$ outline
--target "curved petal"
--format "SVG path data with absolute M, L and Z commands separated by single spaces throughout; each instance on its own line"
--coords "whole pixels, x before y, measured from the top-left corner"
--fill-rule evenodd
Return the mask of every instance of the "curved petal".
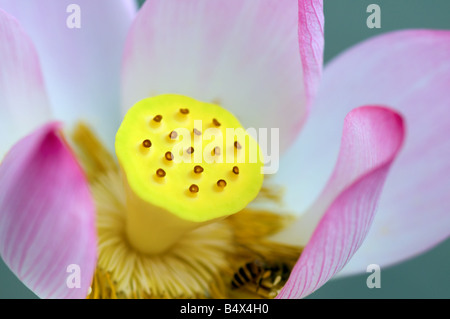
M 403 120 L 399 115 L 387 109 L 378 107 L 362 107 L 351 112 L 345 119 L 341 148 L 338 161 L 332 177 L 324 191 L 314 207 L 311 215 L 319 217 L 325 208 L 325 212 L 295 267 L 286 285 L 280 293 L 278 298 L 303 298 L 317 289 L 343 268 L 361 245 L 368 231 L 374 217 L 378 200 L 390 167 L 402 144 L 404 136 Z M 301 232 L 300 228 L 296 227 L 297 232 Z
M 204 101 L 216 101 L 235 114 L 246 128 L 280 128 L 280 148 L 284 149 L 292 142 L 306 117 L 308 103 L 313 97 L 321 74 L 323 43 L 323 23 L 322 0 L 268 0 L 252 1 L 230 0 L 226 1 L 182 0 L 165 1 L 147 0 L 138 15 L 127 38 L 123 67 L 123 106 L 125 111 L 138 101 L 149 96 L 167 93 L 183 94 Z
M 450 215 L 447 210 L 450 205 L 450 139 L 448 139 L 450 126 L 450 96 L 448 92 L 450 85 L 450 31 L 420 30 L 410 30 L 390 33 L 371 39 L 347 51 L 333 61 L 325 68 L 321 90 L 304 131 L 296 143 L 296 150 L 292 150 L 296 161 L 291 163 L 293 168 L 307 183 L 295 185 L 295 192 L 289 196 L 303 196 L 304 202 L 309 203 L 319 194 L 332 170 L 338 154 L 338 133 L 341 128 L 340 121 L 350 109 L 358 105 L 373 103 L 390 105 L 404 116 L 408 129 L 408 135 L 405 145 L 388 178 L 380 200 L 380 208 L 370 234 L 364 244 L 343 272 L 349 273 L 365 271 L 367 264 L 375 263 L 386 266 L 413 256 L 424 251 L 448 237 L 450 233 Z
M 113 147 L 115 133 L 120 123 L 120 66 L 126 34 L 134 15 L 135 0 L 95 0 L 79 0 L 75 2 L 71 0 L 44 0 L 38 1 L 16 0 L 0 0 L 0 7 L 17 18 L 26 31 L 31 37 L 37 48 L 54 115 L 58 119 L 68 123 L 78 120 L 88 121 L 100 134 L 103 139 Z M 74 20 L 78 11 L 80 19 L 80 28 L 68 28 Z M 78 5 L 79 11 L 73 5 Z
M 30 39 L 25 33 L 15 19 L 0 9 L 0 161 L 5 153 L 18 139 L 45 122 L 50 118 L 50 110 L 40 66 L 36 51 Z
M 306 92 L 307 106 L 309 107 L 313 102 L 320 83 L 322 73 L 324 44 L 324 25 L 323 4 L 323 0 L 298 0 L 299 10 L 299 43 L 303 69 L 303 75 Z
M 96 262 L 96 233 L 94 225 L 94 207 L 85 178 L 73 155 L 58 132 L 59 125 L 52 123 L 19 141 L 8 153 L 0 167 L 0 253 L 5 262 L 24 284 L 41 298 L 86 298 L 92 279 Z M 67 284 L 77 284 L 77 274 L 79 274 L 80 284 L 79 288 Z

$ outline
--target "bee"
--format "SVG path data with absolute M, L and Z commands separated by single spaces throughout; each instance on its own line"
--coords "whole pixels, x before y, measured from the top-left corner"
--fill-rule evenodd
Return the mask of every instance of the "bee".
M 283 262 L 270 262 L 259 259 L 255 259 L 255 260 L 248 262 L 242 266 L 234 273 L 231 282 L 232 289 L 244 288 L 259 295 L 259 296 L 267 298 L 276 296 L 280 290 L 288 280 L 292 267 Z

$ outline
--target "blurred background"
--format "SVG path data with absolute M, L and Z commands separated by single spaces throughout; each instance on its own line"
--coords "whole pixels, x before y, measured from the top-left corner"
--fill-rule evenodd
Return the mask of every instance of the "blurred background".
M 325 24 L 325 63 L 349 47 L 372 36 L 394 30 L 411 28 L 450 29 L 450 0 L 324 0 Z M 381 269 L 381 288 L 368 289 L 366 282 L 369 273 L 351 277 L 334 279 L 307 298 L 450 298 L 450 239 L 428 252 L 402 263 L 390 267 Z M 0 259 L 0 298 L 38 298 L 25 287 L 10 271 Z M 366 24 L 366 20 L 369 15 L 366 11 L 369 4 L 378 4 L 381 8 L 381 29 L 369 29 Z M 146 0 L 138 0 L 139 6 Z

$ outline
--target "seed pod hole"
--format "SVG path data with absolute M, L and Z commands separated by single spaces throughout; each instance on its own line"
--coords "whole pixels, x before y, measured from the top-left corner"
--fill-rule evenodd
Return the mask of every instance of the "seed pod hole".
M 151 141 L 148 139 L 147 139 L 143 141 L 142 144 L 144 148 L 150 148 L 152 145 Z

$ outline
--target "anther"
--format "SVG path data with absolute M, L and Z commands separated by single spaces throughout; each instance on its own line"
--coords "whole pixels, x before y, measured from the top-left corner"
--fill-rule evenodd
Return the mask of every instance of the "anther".
M 234 174 L 238 175 L 239 173 L 239 168 L 236 166 L 234 166 L 232 170 Z
M 223 188 L 227 185 L 226 181 L 222 179 L 221 179 L 217 181 L 217 185 L 218 187 Z
M 142 144 L 145 148 L 150 148 L 152 144 L 150 140 L 148 139 L 147 139 L 143 141 Z
M 194 173 L 199 174 L 203 172 L 204 170 L 202 166 L 197 165 L 197 166 L 194 167 Z
M 156 115 L 153 119 L 153 121 L 157 122 L 157 123 L 161 122 L 162 118 L 162 116 L 160 115 Z
M 198 135 L 202 135 L 202 132 L 195 128 L 194 127 L 193 132 L 194 134 L 200 136 Z
M 172 161 L 174 158 L 174 156 L 172 152 L 169 151 L 165 153 L 165 159 L 169 161 Z
M 189 109 L 185 108 L 181 108 L 179 111 L 181 112 L 179 113 L 185 114 L 189 114 Z
M 193 184 L 189 187 L 189 191 L 192 193 L 198 193 L 199 191 L 199 187 L 195 184 Z
M 173 131 L 169 134 L 169 138 L 173 140 L 177 138 L 178 137 L 178 133 L 175 131 Z
M 212 123 L 213 121 L 214 126 L 219 127 L 221 126 L 221 124 L 217 119 L 213 118 Z
M 192 154 L 194 152 L 194 148 L 192 146 L 190 147 L 185 151 L 189 154 Z
M 166 172 L 162 169 L 161 168 L 156 171 L 156 175 L 159 177 L 164 177 L 166 176 Z
M 237 141 L 234 142 L 234 147 L 237 149 L 241 149 L 242 148 L 241 144 Z

